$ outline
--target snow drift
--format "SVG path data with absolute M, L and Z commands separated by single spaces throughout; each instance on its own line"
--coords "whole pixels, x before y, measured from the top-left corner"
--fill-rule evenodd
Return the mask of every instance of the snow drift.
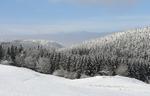
M 125 77 L 117 76 L 113 77 L 109 76 L 99 76 L 90 78 L 75 80 L 71 80 L 53 76 L 49 75 L 46 75 L 35 72 L 28 69 L 23 68 L 19 68 L 5 65 L 0 65 L 0 96 L 101 96 L 150 96 L 150 87 L 149 85 L 135 79 L 133 79 Z

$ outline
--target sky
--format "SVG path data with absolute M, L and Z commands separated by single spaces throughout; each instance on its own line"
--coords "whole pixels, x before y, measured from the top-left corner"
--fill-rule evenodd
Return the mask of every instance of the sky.
M 0 34 L 45 34 L 49 33 L 70 32 L 110 32 L 126 30 L 132 28 L 144 26 L 150 24 L 150 5 L 149 7 L 150 1 L 148 0 L 0 0 Z

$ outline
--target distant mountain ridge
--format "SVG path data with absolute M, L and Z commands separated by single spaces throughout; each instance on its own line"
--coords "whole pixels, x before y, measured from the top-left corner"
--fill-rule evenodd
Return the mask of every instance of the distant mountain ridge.
M 23 47 L 28 48 L 35 48 L 33 47 L 37 48 L 38 46 L 41 47 L 49 49 L 50 48 L 57 48 L 55 49 L 60 48 L 62 48 L 64 46 L 58 43 L 53 41 L 43 40 L 35 40 L 29 39 L 31 40 L 15 40 L 8 42 L 1 42 L 1 44 L 11 46 L 11 45 L 18 46 L 22 45 Z
M 110 33 L 108 32 L 109 33 L 103 32 L 98 32 L 100 33 L 96 32 L 72 32 L 68 33 L 64 32 L 58 32 L 60 33 L 56 33 L 42 34 L 34 34 L 26 35 L 28 34 L 24 35 L 20 34 L 14 35 L 8 35 L 8 34 L 6 35 L 2 34 L 4 35 L 0 35 L 1 40 L 4 41 L 20 40 L 24 40 L 33 39 L 38 40 L 36 39 L 45 40 L 60 42 L 64 45 L 66 46 L 70 46 L 71 45 L 80 43 L 86 40 L 89 40 L 95 38 L 101 37 L 106 35 Z

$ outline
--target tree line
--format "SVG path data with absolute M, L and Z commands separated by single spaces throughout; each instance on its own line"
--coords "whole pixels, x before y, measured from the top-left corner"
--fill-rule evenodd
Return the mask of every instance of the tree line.
M 3 46 L 1 43 L 0 48 L 0 59 L 1 61 L 6 60 L 10 62 L 8 63 L 15 66 L 29 68 L 38 72 L 46 74 L 51 74 L 63 77 L 72 79 L 76 79 L 95 76 L 101 75 L 108 76 L 113 76 L 117 75 L 126 76 L 138 79 L 143 81 L 149 83 L 150 69 L 150 63 L 148 59 L 147 53 L 143 54 L 143 56 L 141 57 L 134 57 L 130 55 L 133 55 L 129 53 L 125 55 L 123 52 L 118 50 L 114 51 L 108 52 L 108 48 L 106 51 L 102 51 L 98 48 L 97 52 L 95 53 L 94 54 L 95 49 L 88 49 L 83 47 L 70 49 L 71 50 L 62 50 L 62 51 L 46 49 L 39 46 L 36 48 L 23 48 L 22 45 L 18 46 L 12 46 L 14 45 L 8 46 Z

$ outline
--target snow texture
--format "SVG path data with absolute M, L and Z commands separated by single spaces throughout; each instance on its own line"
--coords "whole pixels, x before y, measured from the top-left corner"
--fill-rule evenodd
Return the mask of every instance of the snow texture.
M 109 76 L 100 76 L 83 79 L 73 80 L 71 80 L 50 75 L 46 75 L 35 72 L 28 69 L 23 68 L 19 68 L 5 65 L 0 65 L 0 96 L 150 96 L 150 85 L 144 83 L 135 79 L 125 77 L 117 76 L 113 77 Z

